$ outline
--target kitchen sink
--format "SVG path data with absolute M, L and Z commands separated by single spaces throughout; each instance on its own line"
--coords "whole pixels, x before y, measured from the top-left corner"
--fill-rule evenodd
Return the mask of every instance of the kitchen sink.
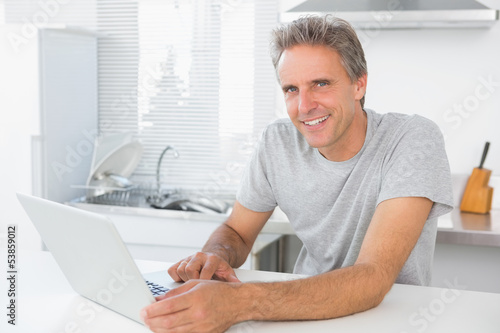
M 114 206 L 120 206 L 183 211 L 194 212 L 198 212 L 206 214 L 228 214 L 231 210 L 234 199 L 226 198 L 215 198 L 209 197 L 198 191 L 182 190 L 178 189 L 160 193 L 146 186 L 137 186 L 132 188 L 115 189 L 100 195 L 88 196 L 73 200 L 73 202 Z
M 173 192 L 160 196 L 153 195 L 146 198 L 147 202 L 150 203 L 151 207 L 158 209 L 164 209 L 188 211 L 199 212 L 209 214 L 227 214 L 231 206 L 226 201 L 210 198 L 206 196 L 192 192 Z

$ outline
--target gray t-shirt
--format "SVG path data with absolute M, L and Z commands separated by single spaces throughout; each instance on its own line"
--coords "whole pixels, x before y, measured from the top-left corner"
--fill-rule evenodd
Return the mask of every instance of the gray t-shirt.
M 248 209 L 261 212 L 273 210 L 277 205 L 286 214 L 293 228 L 303 245 L 294 269 L 295 273 L 313 275 L 353 265 L 357 258 L 366 232 L 378 204 L 384 200 L 400 197 L 426 197 L 434 202 L 421 236 L 395 282 L 407 284 L 428 285 L 431 279 L 431 271 L 437 227 L 437 217 L 450 211 L 453 204 L 450 170 L 440 130 L 433 122 L 421 116 L 392 113 L 382 114 L 366 109 L 368 123 L 364 145 L 356 155 L 347 161 L 335 162 L 325 159 L 316 148 L 311 147 L 289 119 L 281 119 L 274 122 L 265 129 L 260 142 L 242 178 L 237 200 Z

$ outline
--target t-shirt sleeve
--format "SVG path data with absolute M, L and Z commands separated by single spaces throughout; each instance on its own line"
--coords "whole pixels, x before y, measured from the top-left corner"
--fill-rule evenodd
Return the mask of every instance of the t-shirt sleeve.
M 383 176 L 381 182 L 381 188 L 377 204 L 385 200 L 400 197 L 425 197 L 434 202 L 428 219 L 435 218 L 448 212 L 453 209 L 453 201 L 451 175 L 443 137 L 437 125 L 423 117 L 415 116 L 403 126 L 401 131 L 397 133 L 387 155 L 383 168 Z
M 267 129 L 263 133 L 259 143 L 246 167 L 240 182 L 240 186 L 236 196 L 237 201 L 248 209 L 259 212 L 265 212 L 273 210 L 277 205 L 277 203 L 272 188 L 267 176 L 266 163 L 266 137 Z

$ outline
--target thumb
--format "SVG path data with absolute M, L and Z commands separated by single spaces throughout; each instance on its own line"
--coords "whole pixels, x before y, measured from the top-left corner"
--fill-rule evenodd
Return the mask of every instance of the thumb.
M 227 282 L 241 282 L 237 277 L 233 269 L 230 269 L 230 270 L 223 272 L 216 272 L 215 276 L 214 274 L 214 279 Z
M 226 277 L 226 281 L 229 282 L 241 282 L 233 272 L 232 274 L 230 274 Z

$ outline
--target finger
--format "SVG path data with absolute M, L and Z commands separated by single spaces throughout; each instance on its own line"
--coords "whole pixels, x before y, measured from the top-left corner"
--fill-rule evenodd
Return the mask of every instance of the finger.
M 184 281 L 179 275 L 177 272 L 180 265 L 190 261 L 191 257 L 188 257 L 184 259 L 179 261 L 170 267 L 169 266 L 168 273 L 175 282 L 180 282 Z
M 149 305 L 142 309 L 140 313 L 141 317 L 145 320 L 154 318 L 160 316 L 164 316 L 172 314 L 177 312 L 183 310 L 190 308 L 192 304 L 190 300 L 191 299 L 190 295 L 186 295 L 183 293 L 164 299 Z
M 201 271 L 200 276 L 199 278 L 202 280 L 211 280 L 215 272 L 215 267 L 210 263 L 206 263 L 206 264 Z
M 216 255 L 208 255 L 204 264 L 201 270 L 199 279 L 209 280 L 213 278 L 222 280 L 226 281 L 228 280 L 224 278 L 220 279 L 220 277 L 225 276 L 229 274 L 234 274 L 232 267 L 223 259 Z
M 224 281 L 231 282 L 236 282 L 241 283 L 241 282 L 233 271 L 233 272 L 227 275 L 225 279 L 227 279 Z
M 168 268 L 168 273 L 172 279 L 176 282 L 181 282 L 182 280 L 178 274 L 177 273 L 178 266 L 179 266 L 181 262 L 179 262 L 173 265 Z
M 225 282 L 236 282 L 241 283 L 241 282 L 237 277 L 236 275 L 231 273 L 232 274 L 220 273 L 216 273 L 214 276 L 214 280 Z
M 169 298 L 153 304 L 145 308 L 141 312 L 141 317 L 147 326 L 154 331 L 162 329 L 170 329 L 192 323 L 193 319 L 191 318 L 189 309 L 192 307 L 191 296 L 183 294 L 174 298 Z
M 215 273 L 216 273 L 217 269 L 220 264 L 216 261 L 209 259 L 205 262 L 205 264 L 201 270 L 199 278 L 203 280 L 211 280 Z
M 199 279 L 200 277 L 200 272 L 203 268 L 204 266 L 204 260 L 195 257 L 186 265 L 185 270 L 186 275 L 188 279 Z
M 186 273 L 186 267 L 188 264 L 188 262 L 186 261 L 181 261 L 177 268 L 177 275 L 179 276 L 182 281 L 186 281 L 189 280 L 189 279 Z
M 227 282 L 241 282 L 237 277 L 233 269 L 233 268 L 228 265 L 227 267 L 222 267 L 214 272 L 214 279 Z
M 157 297 L 158 302 L 157 302 L 146 307 L 141 310 L 140 315 L 145 324 L 156 332 L 166 328 L 174 328 L 192 323 L 192 315 L 189 313 L 194 303 L 194 295 L 187 292 L 201 282 L 203 281 L 199 280 L 195 281 L 193 280 L 177 288 L 170 290 L 167 294 Z
M 184 310 L 171 315 L 165 316 L 161 316 L 150 319 L 146 324 L 150 330 L 159 333 L 167 333 L 194 332 L 196 331 L 194 327 L 197 323 L 187 314 L 190 310 Z

